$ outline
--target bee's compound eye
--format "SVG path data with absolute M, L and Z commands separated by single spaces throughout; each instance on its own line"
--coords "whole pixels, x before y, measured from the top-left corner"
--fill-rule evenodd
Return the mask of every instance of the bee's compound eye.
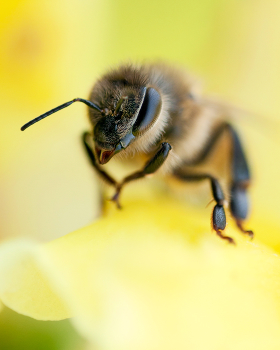
M 153 125 L 160 113 L 162 105 L 161 97 L 158 91 L 153 88 L 148 88 L 146 92 L 145 97 L 135 123 L 134 122 L 133 130 L 133 134 L 136 135 L 140 134 L 144 132 L 150 128 Z
M 122 148 L 126 148 L 135 138 L 135 137 L 132 133 L 128 133 L 123 139 L 121 139 L 120 143 Z

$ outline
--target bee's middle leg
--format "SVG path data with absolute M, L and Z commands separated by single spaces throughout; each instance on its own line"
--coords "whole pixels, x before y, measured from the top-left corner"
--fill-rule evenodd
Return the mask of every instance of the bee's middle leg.
M 174 176 L 182 180 L 187 181 L 201 181 L 206 179 L 210 180 L 211 188 L 212 193 L 216 204 L 213 210 L 212 217 L 212 226 L 215 231 L 219 237 L 226 240 L 230 243 L 235 244 L 235 241 L 230 237 L 223 234 L 223 230 L 225 229 L 226 225 L 226 217 L 224 208 L 225 200 L 224 194 L 220 184 L 218 180 L 209 174 L 189 174 L 178 172 L 174 172 Z

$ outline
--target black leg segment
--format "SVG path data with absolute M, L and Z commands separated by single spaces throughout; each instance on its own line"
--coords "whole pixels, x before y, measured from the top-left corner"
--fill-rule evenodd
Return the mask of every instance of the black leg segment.
M 243 227 L 243 221 L 247 218 L 249 205 L 248 200 L 247 192 L 247 188 L 250 182 L 250 173 L 249 169 L 243 149 L 238 135 L 232 126 L 228 125 L 231 134 L 232 140 L 232 180 L 230 192 L 231 192 L 230 207 L 231 212 L 235 220 L 238 227 L 243 233 L 248 235 L 253 238 L 253 232 L 250 230 L 245 230 Z
M 174 176 L 182 180 L 189 181 L 199 181 L 207 179 L 210 180 L 211 188 L 214 199 L 216 204 L 213 210 L 212 217 L 212 226 L 215 231 L 219 237 L 226 240 L 230 243 L 235 244 L 234 240 L 230 237 L 223 234 L 222 232 L 226 226 L 226 217 L 224 208 L 225 200 L 224 194 L 220 184 L 218 180 L 209 174 L 187 174 L 179 170 L 174 172 Z
M 208 141 L 200 153 L 192 161 L 184 163 L 187 166 L 194 166 L 203 163 L 204 161 L 209 155 L 219 139 L 225 132 L 228 133 L 232 140 L 231 171 L 230 199 L 230 210 L 232 215 L 235 220 L 237 225 L 241 232 L 250 236 L 253 237 L 253 232 L 250 230 L 245 230 L 243 227 L 243 221 L 247 218 L 248 214 L 249 203 L 247 193 L 247 189 L 249 185 L 251 176 L 248 165 L 242 145 L 238 135 L 234 128 L 229 123 L 224 123 L 212 133 Z M 218 187 L 215 191 L 215 183 L 211 179 L 212 192 L 217 203 L 219 203 L 219 197 L 215 197 L 216 193 L 218 196 Z M 197 180 L 201 179 L 201 175 L 197 176 Z M 191 177 L 188 177 L 188 181 L 191 181 Z
M 116 189 L 117 189 L 115 194 L 112 198 L 112 201 L 116 202 L 118 208 L 121 208 L 119 201 L 119 196 L 122 189 L 124 185 L 132 181 L 142 178 L 146 176 L 154 173 L 160 168 L 167 158 L 169 153 L 171 149 L 172 148 L 170 144 L 166 142 L 163 142 L 160 146 L 159 150 L 157 152 L 153 157 L 152 159 L 147 162 L 143 169 L 132 174 L 124 178 L 121 183 L 117 185 Z
M 116 187 L 117 185 L 117 181 L 115 180 L 108 174 L 103 170 L 101 169 L 97 163 L 93 152 L 88 142 L 89 136 L 90 138 L 90 133 L 88 132 L 84 132 L 82 135 L 82 140 L 89 160 L 91 164 L 95 169 L 102 179 L 108 184 Z

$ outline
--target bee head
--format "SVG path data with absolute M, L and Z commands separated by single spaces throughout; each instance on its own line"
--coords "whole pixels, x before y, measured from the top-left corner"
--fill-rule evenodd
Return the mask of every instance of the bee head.
M 136 89 L 128 88 L 122 90 L 118 98 L 112 98 L 112 101 L 106 100 L 108 107 L 102 108 L 102 110 L 105 115 L 100 118 L 100 115 L 93 119 L 94 128 L 93 133 L 96 157 L 100 164 L 105 164 L 116 154 L 127 148 L 133 142 L 150 128 L 151 128 L 159 115 L 162 106 L 160 94 L 154 88 L 148 87 L 141 87 Z M 96 116 L 98 111 L 93 111 Z
M 93 125 L 93 137 L 95 152 L 97 160 L 100 164 L 105 164 L 116 154 L 127 148 L 133 142 L 153 126 L 160 113 L 162 105 L 161 97 L 158 91 L 152 87 L 145 86 L 145 82 L 141 77 L 137 79 L 137 74 L 132 70 L 129 75 L 133 77 L 129 83 L 125 78 L 117 77 L 112 81 L 108 81 L 105 77 L 93 90 L 90 100 L 77 98 L 58 106 L 23 125 L 21 130 L 24 130 L 32 125 L 56 112 L 69 106 L 75 102 L 81 102 L 87 105 L 90 109 L 90 118 Z

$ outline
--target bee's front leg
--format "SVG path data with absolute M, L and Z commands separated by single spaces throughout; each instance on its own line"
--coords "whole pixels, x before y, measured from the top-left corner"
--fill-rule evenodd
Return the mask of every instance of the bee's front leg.
M 108 173 L 101 169 L 97 163 L 93 152 L 88 142 L 88 138 L 90 137 L 90 133 L 88 132 L 84 132 L 82 135 L 82 140 L 89 160 L 91 164 L 95 169 L 103 180 L 108 184 L 113 186 L 117 188 L 118 184 L 116 180 L 109 175 Z
M 146 176 L 147 175 L 155 173 L 161 166 L 164 162 L 168 156 L 169 153 L 171 149 L 172 148 L 170 144 L 166 142 L 163 142 L 160 147 L 156 154 L 154 155 L 152 159 L 147 162 L 143 169 L 132 174 L 124 178 L 121 183 L 117 184 L 116 187 L 116 192 L 114 196 L 113 196 L 111 200 L 115 202 L 118 208 L 121 208 L 119 201 L 119 197 L 122 189 L 124 185 L 134 180 L 142 178 Z

